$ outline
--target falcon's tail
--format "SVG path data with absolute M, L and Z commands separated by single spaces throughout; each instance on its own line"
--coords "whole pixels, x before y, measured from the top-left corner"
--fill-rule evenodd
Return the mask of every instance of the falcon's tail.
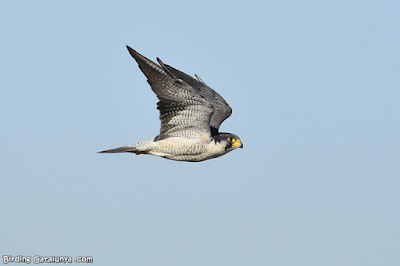
M 128 145 L 129 146 L 125 146 L 113 149 L 101 151 L 97 153 L 114 153 L 131 152 L 136 153 L 138 151 L 134 146 Z
M 138 154 L 136 155 L 143 154 L 147 154 L 149 150 L 150 144 L 153 143 L 154 139 L 155 138 L 152 138 L 150 139 L 138 142 L 135 143 L 130 145 L 124 146 L 118 148 L 107 150 L 101 151 L 97 153 L 119 153 L 128 152 Z

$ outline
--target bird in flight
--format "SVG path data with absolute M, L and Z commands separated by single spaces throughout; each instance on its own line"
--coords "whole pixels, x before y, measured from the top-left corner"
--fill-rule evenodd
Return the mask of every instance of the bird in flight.
M 177 161 L 199 162 L 221 156 L 237 148 L 244 148 L 240 138 L 234 134 L 219 132 L 219 126 L 232 114 L 232 109 L 220 95 L 208 86 L 204 82 L 199 76 L 195 75 L 196 79 L 164 63 L 157 57 L 159 65 L 138 53 L 127 45 L 128 51 L 136 61 L 158 99 L 157 108 L 160 112 L 161 128 L 158 136 L 141 141 L 125 146 L 99 152 L 103 153 L 117 153 L 126 152 L 138 154 L 149 154 Z

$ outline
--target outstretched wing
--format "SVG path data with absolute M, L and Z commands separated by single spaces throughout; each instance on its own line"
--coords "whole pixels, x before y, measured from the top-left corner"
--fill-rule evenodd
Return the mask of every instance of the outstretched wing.
M 180 71 L 168 65 L 165 65 L 169 72 L 170 72 L 177 77 L 181 79 L 194 88 L 199 92 L 202 97 L 206 99 L 210 103 L 211 103 L 214 109 L 214 112 L 211 118 L 210 123 L 211 131 L 213 135 L 217 134 L 220 126 L 224 120 L 225 120 L 233 113 L 231 108 L 221 95 L 220 95 L 211 88 L 205 84 L 201 78 L 196 75 L 197 80 L 183 72 Z
M 177 77 L 167 69 L 163 63 L 157 58 L 161 66 L 143 56 L 128 46 L 128 50 L 131 55 L 137 62 L 139 67 L 147 78 L 152 89 L 156 94 L 159 100 L 157 107 L 160 112 L 161 127 L 159 136 L 157 138 L 158 140 L 170 137 L 182 137 L 190 139 L 197 139 L 205 134 L 210 133 L 210 120 L 214 110 L 212 105 L 200 95 L 198 91 L 181 79 Z

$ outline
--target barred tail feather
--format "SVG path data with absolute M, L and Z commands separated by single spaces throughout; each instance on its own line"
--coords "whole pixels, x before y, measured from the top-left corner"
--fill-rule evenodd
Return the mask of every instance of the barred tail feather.
M 137 151 L 136 147 L 132 145 L 127 145 L 129 146 L 125 146 L 113 149 L 101 151 L 97 153 L 116 153 L 129 152 L 133 152 Z
M 124 146 L 118 148 L 107 150 L 101 151 L 97 153 L 119 153 L 128 152 L 138 154 L 146 154 L 148 153 L 148 149 L 151 143 L 153 143 L 154 139 L 155 138 L 151 138 L 151 139 L 144 140 L 130 145 Z

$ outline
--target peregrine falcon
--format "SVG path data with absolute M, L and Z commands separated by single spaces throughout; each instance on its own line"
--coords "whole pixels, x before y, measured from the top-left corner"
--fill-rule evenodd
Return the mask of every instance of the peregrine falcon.
M 177 161 L 199 162 L 221 156 L 237 148 L 244 148 L 240 138 L 234 134 L 219 132 L 219 126 L 232 114 L 232 109 L 220 95 L 208 86 L 199 76 L 195 75 L 196 79 L 164 63 L 157 57 L 159 65 L 127 46 L 128 51 L 136 61 L 158 99 L 157 108 L 160 112 L 161 128 L 158 136 L 129 145 L 113 149 L 103 151 L 99 153 L 113 153 L 128 152 L 138 154 L 149 154 Z

